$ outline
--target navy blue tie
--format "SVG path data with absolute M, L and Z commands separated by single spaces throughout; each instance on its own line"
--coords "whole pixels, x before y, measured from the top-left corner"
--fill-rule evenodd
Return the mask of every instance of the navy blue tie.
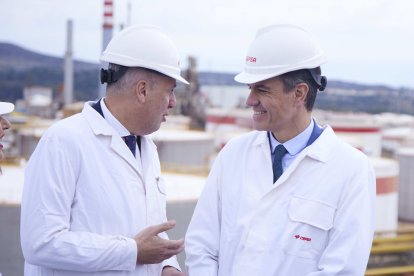
M 137 139 L 135 135 L 130 135 L 128 136 L 124 136 L 122 137 L 128 147 L 131 151 L 135 158 L 135 156 L 136 149 Z
M 282 174 L 283 173 L 282 160 L 283 157 L 287 152 L 286 148 L 281 144 L 280 144 L 275 148 L 274 152 L 273 167 L 273 183 L 275 183 Z

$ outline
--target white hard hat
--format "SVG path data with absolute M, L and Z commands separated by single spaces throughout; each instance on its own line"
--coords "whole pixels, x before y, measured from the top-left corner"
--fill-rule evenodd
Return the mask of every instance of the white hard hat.
M 6 114 L 12 112 L 14 109 L 14 104 L 7 102 L 0 102 L 0 115 Z
M 100 60 L 102 61 L 129 67 L 142 67 L 154 70 L 173 78 L 186 84 L 189 84 L 185 79 L 180 76 L 179 58 L 179 54 L 174 44 L 170 38 L 157 27 L 148 25 L 138 25 L 125 28 L 113 37 L 102 54 Z
M 315 68 L 326 62 L 325 56 L 316 39 L 307 31 L 301 27 L 289 24 L 279 24 L 265 27 L 258 31 L 254 40 L 251 44 L 246 57 L 244 71 L 234 77 L 236 81 L 242 83 L 251 84 L 277 76 L 289 72 L 301 69 L 310 69 Z

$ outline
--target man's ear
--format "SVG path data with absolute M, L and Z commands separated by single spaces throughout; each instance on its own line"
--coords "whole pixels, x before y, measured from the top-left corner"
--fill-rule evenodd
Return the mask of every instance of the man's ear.
M 148 86 L 148 82 L 144 80 L 140 80 L 135 84 L 135 88 L 134 92 L 139 102 L 144 103 L 146 100 L 146 98 L 148 91 L 147 92 Z
M 302 82 L 302 83 L 297 84 L 295 88 L 295 99 L 301 102 L 305 102 L 306 100 L 307 95 L 309 91 L 309 87 L 306 83 Z

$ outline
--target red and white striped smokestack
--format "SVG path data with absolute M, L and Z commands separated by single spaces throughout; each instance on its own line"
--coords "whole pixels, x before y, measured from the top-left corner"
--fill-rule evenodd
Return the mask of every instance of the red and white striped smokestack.
M 112 31 L 113 25 L 113 1 L 111 0 L 104 0 L 104 11 L 103 16 L 104 14 L 103 28 L 106 29 L 111 29 Z
M 112 37 L 113 29 L 113 0 L 104 0 L 103 21 L 103 37 L 102 52 L 104 51 Z M 105 94 L 105 88 L 104 86 L 100 84 L 99 87 L 99 98 L 102 98 Z M 106 68 L 107 67 L 107 63 L 105 62 L 101 62 L 101 66 L 102 68 Z
M 112 36 L 113 28 L 113 10 L 114 12 L 113 5 L 113 0 L 104 0 L 103 24 L 103 44 L 102 51 L 104 51 L 110 40 Z

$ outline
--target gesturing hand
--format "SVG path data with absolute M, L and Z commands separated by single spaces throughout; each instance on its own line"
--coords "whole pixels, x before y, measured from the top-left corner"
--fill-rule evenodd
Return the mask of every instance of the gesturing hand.
M 159 263 L 181 252 L 184 248 L 184 240 L 170 240 L 164 239 L 159 237 L 158 234 L 171 229 L 175 227 L 176 221 L 170 221 L 157 225 L 151 226 L 144 229 L 134 237 L 137 244 L 138 252 L 137 263 L 146 264 L 150 264 Z

